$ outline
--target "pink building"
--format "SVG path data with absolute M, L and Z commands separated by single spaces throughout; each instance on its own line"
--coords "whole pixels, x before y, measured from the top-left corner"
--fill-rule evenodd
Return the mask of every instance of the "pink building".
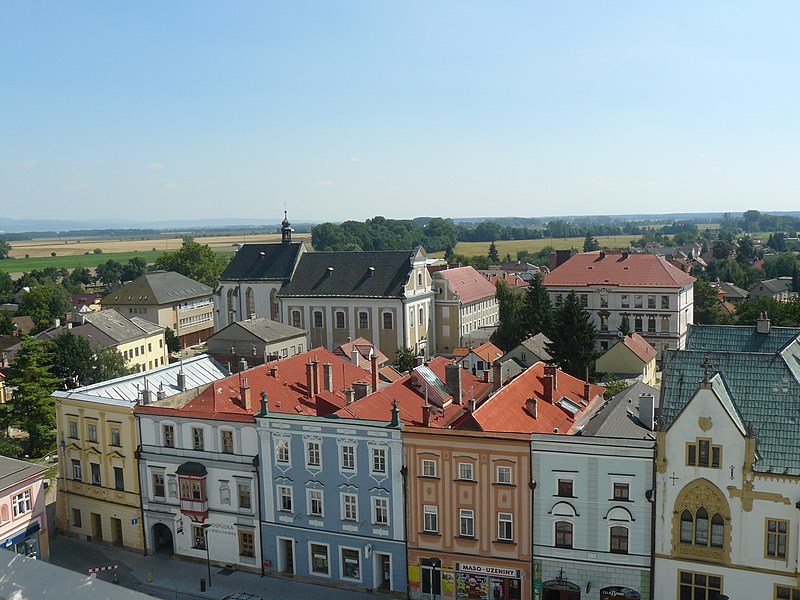
M 46 468 L 23 461 L 0 456 L 0 548 L 11 549 L 20 554 L 39 559 L 49 559 L 49 549 L 43 478 Z

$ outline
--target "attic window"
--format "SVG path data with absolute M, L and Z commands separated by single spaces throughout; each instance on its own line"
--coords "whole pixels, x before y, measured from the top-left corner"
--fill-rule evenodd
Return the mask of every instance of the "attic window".
M 564 396 L 558 401 L 556 403 L 557 405 L 572 415 L 573 417 L 580 411 L 581 407 Z

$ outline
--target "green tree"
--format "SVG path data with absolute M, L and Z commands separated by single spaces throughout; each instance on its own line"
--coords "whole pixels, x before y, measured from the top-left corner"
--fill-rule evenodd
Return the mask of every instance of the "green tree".
M 738 239 L 738 247 L 736 251 L 736 261 L 743 266 L 752 264 L 756 257 L 756 249 L 752 239 L 750 236 L 744 236 Z
M 512 288 L 504 281 L 498 281 L 496 288 L 496 296 L 498 303 L 499 323 L 497 328 L 491 337 L 491 341 L 503 351 L 508 352 L 519 344 L 525 336 L 525 295 L 518 288 Z
M 394 363 L 395 366 L 399 372 L 404 373 L 413 369 L 415 365 L 416 357 L 413 349 L 406 347 L 397 347 Z
M 14 283 L 11 277 L 8 273 L 0 272 L 0 300 L 6 299 L 12 295 L 14 290 Z
M 4 259 L 8 259 L 10 256 L 11 248 L 10 244 L 7 243 L 5 239 L 0 237 L 0 260 Z
M 493 264 L 499 264 L 499 253 L 496 245 L 494 241 L 492 241 L 489 248 L 488 255 L 489 261 Z
M 88 383 L 97 383 L 106 381 L 127 375 L 133 372 L 132 368 L 128 367 L 124 358 L 121 353 L 112 346 L 106 346 L 98 350 L 94 357 L 91 374 L 91 381 Z
M 765 275 L 769 278 L 774 278 L 792 275 L 797 264 L 797 261 L 792 253 L 788 252 L 783 252 L 776 257 L 765 261 L 764 266 Z
M 170 271 L 174 271 L 207 285 L 212 288 L 216 286 L 220 275 L 227 265 L 226 261 L 215 253 L 209 246 L 192 241 L 184 241 L 181 248 L 177 251 L 164 253 L 155 261 L 155 268 Z
M 121 277 L 122 281 L 133 281 L 147 272 L 147 263 L 143 257 L 134 257 L 128 260 L 127 264 L 122 267 Z
M 721 311 L 718 293 L 718 290 L 702 279 L 696 279 L 694 283 L 694 305 L 693 322 L 699 324 L 719 324 L 721 316 Z
M 10 313 L 6 311 L 2 311 L 0 314 L 0 335 L 11 335 L 14 330 L 14 325 L 13 320 Z
M 719 239 L 714 241 L 711 248 L 712 250 L 713 257 L 718 260 L 726 259 L 730 257 L 732 249 L 732 245 L 728 242 L 721 239 Z
M 601 249 L 598 241 L 592 236 L 590 232 L 587 232 L 584 240 L 583 249 L 584 252 L 589 252 Z
M 621 319 L 620 324 L 618 328 L 618 332 L 623 336 L 625 336 L 631 333 L 630 323 L 628 315 L 624 314 Z
M 604 384 L 605 390 L 603 396 L 605 400 L 609 400 L 619 393 L 626 389 L 628 387 L 626 382 L 617 380 L 615 377 L 611 376 Z
M 60 379 L 63 389 L 73 389 L 92 381 L 93 359 L 93 352 L 86 338 L 76 335 L 69 331 L 64 331 L 55 337 L 51 342 L 52 360 L 53 366 L 52 371 L 53 375 Z
M 534 335 L 541 332 L 549 336 L 552 329 L 553 321 L 553 311 L 546 288 L 543 283 L 543 273 L 537 273 L 534 277 L 527 289 L 525 300 L 524 315 L 524 336 Z
M 180 341 L 173 330 L 169 327 L 167 327 L 165 333 L 165 341 L 167 349 L 170 353 L 179 351 L 181 349 L 180 345 Z
M 51 355 L 48 343 L 25 335 L 22 340 L 20 350 L 16 354 L 9 370 L 8 385 L 15 389 L 10 404 L 10 423 L 28 434 L 30 451 L 31 456 L 38 456 L 51 447 L 54 439 L 55 419 L 54 401 L 51 395 L 57 388 L 60 382 L 52 373 Z
M 63 318 L 70 309 L 69 295 L 65 288 L 59 285 L 38 285 L 21 296 L 18 314 L 30 316 L 34 322 L 36 333 L 53 325 L 54 318 Z
M 95 270 L 95 277 L 97 281 L 110 288 L 118 287 L 121 283 L 123 265 L 117 261 L 111 259 L 98 265 Z
M 547 349 L 553 360 L 564 371 L 576 377 L 585 378 L 587 371 L 592 369 L 596 354 L 594 350 L 596 339 L 596 330 L 589 314 L 583 306 L 577 294 L 570 292 L 556 308 L 554 315 L 554 324 L 551 338 L 552 342 L 548 344 Z

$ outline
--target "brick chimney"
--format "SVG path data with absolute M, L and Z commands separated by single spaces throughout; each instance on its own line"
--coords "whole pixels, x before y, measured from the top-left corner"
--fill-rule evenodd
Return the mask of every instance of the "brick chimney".
M 271 366 L 269 370 L 269 375 L 276 379 L 278 371 L 278 366 Z
M 243 407 L 246 411 L 251 412 L 253 408 L 252 404 L 251 391 L 249 383 L 247 377 L 241 379 L 240 390 L 240 399 Z
M 353 382 L 353 387 L 355 391 L 355 399 L 358 400 L 368 395 L 369 391 L 369 383 L 364 381 Z
M 591 387 L 590 383 L 586 382 L 583 387 L 583 397 L 586 402 L 590 402 Z
M 379 382 L 379 378 L 377 356 L 375 353 L 372 353 L 370 359 L 371 380 L 372 386 L 372 392 L 376 392 L 378 390 Z
M 355 390 L 351 387 L 350 387 L 345 390 L 346 405 L 352 404 L 355 400 Z
M 306 365 L 306 382 L 307 388 L 306 397 L 310 399 L 314 396 L 314 391 L 313 368 L 313 364 L 309 361 Z
M 315 395 L 319 393 L 321 389 L 320 384 L 319 359 L 318 361 L 316 354 L 313 361 L 313 392 Z
M 496 360 L 493 365 L 493 385 L 492 387 L 493 391 L 497 391 L 502 385 L 502 363 L 498 360 Z
M 557 383 L 557 376 L 558 370 L 555 365 L 545 365 L 544 370 L 545 376 L 550 375 L 552 378 L 552 389 L 556 391 L 558 390 Z
M 323 373 L 324 389 L 329 392 L 333 392 L 333 363 L 323 363 Z
M 532 418 L 537 419 L 538 417 L 538 409 L 537 405 L 538 401 L 535 397 L 531 397 L 526 400 L 525 410 Z
M 544 378 L 544 387 L 543 392 L 544 400 L 552 405 L 553 401 L 554 379 L 552 375 L 548 374 L 545 374 L 543 380 Z
M 422 406 L 422 410 L 423 426 L 428 427 L 430 426 L 431 412 L 431 406 L 426 404 Z
M 445 384 L 452 397 L 455 404 L 462 404 L 462 369 L 459 365 L 451 363 L 445 365 Z
M 767 312 L 762 312 L 759 316 L 756 323 L 756 333 L 765 335 L 770 333 L 770 321 Z

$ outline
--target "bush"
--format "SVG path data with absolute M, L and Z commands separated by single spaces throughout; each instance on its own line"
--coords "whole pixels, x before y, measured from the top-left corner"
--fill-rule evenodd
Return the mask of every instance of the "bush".
M 103 250 L 100 248 L 95 248 L 93 251 L 93 253 L 97 255 L 98 254 L 102 254 Z M 88 255 L 88 252 L 87 253 Z
M 57 255 L 58 254 L 54 251 L 52 252 L 51 253 L 51 257 L 56 257 Z

